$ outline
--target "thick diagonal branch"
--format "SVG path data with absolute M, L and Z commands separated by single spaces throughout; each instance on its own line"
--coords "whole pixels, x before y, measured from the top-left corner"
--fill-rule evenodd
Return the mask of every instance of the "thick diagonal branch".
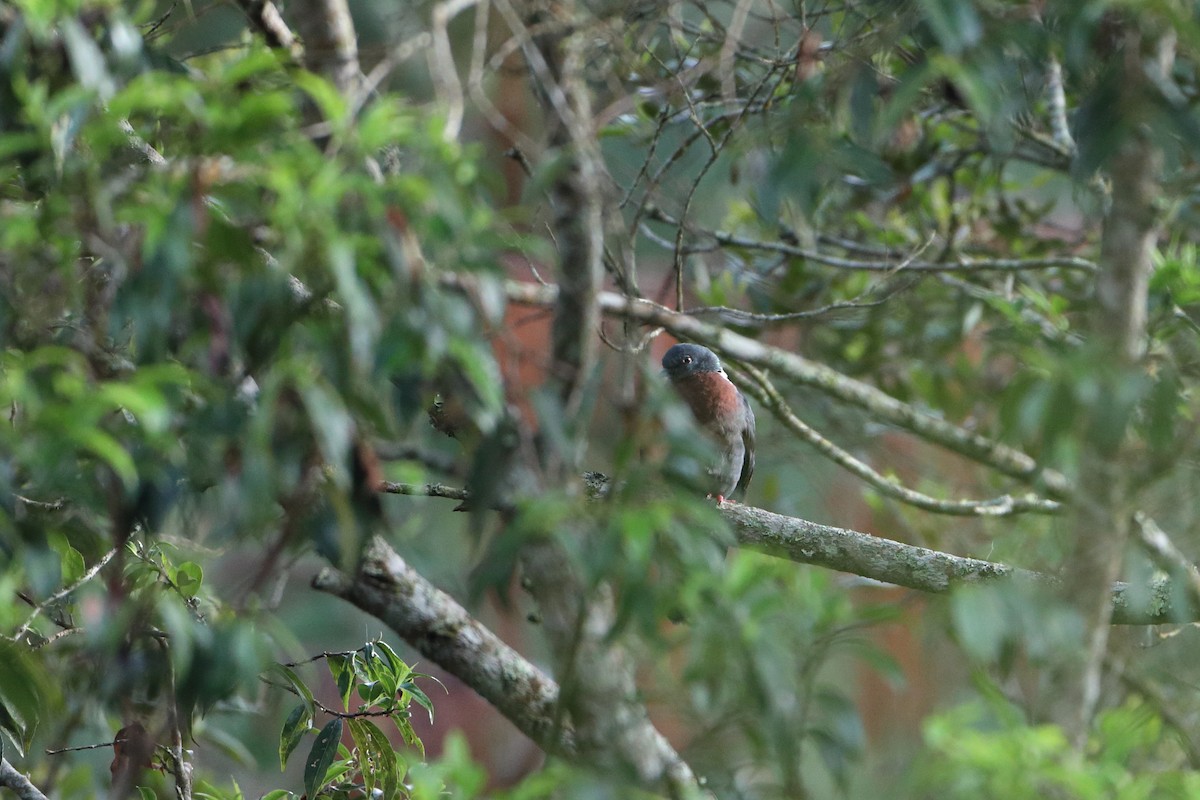
M 610 706 L 602 716 L 616 720 L 622 730 L 612 730 L 608 749 L 622 751 L 606 759 L 594 744 L 582 748 L 573 721 L 562 717 L 560 686 L 476 620 L 455 600 L 429 583 L 380 537 L 369 542 L 356 575 L 350 577 L 328 567 L 312 581 L 315 588 L 338 596 L 386 623 L 417 650 L 461 679 L 546 751 L 596 767 L 629 766 L 636 760 L 636 779 L 644 788 L 674 797 L 698 796 L 700 792 L 690 769 L 660 733 L 652 727 L 643 707 L 631 702 L 632 686 L 623 688 L 624 696 L 604 695 Z M 606 687 L 614 675 L 623 682 L 628 674 L 617 650 L 607 645 L 597 657 L 612 673 L 589 674 L 586 680 Z M 527 560 L 547 577 L 571 574 L 563 564 L 540 562 L 562 558 L 559 549 L 534 545 Z M 550 609 L 565 616 L 551 624 L 575 625 L 570 608 Z M 582 620 L 585 625 L 606 624 L 601 616 Z
M 476 620 L 458 602 L 428 582 L 378 536 L 369 542 L 354 577 L 328 567 L 314 577 L 313 588 L 334 594 L 383 621 L 420 652 L 458 677 L 509 719 L 516 727 L 547 751 L 570 757 L 576 752 L 571 731 L 555 724 L 555 709 L 560 691 L 556 683 Z
M 47 800 L 46 796 L 24 775 L 17 770 L 6 759 L 0 758 L 0 787 L 6 788 L 13 792 L 20 800 Z

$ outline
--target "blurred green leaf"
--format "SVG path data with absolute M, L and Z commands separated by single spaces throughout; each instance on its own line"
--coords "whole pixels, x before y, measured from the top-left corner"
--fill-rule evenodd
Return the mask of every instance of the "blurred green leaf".
M 184 562 L 177 567 L 174 578 L 176 587 L 184 598 L 193 598 L 198 594 L 203 582 L 203 571 L 201 566 L 194 562 Z
M 23 755 L 28 748 L 42 720 L 49 711 L 45 671 L 36 662 L 33 656 L 20 645 L 0 640 L 0 727 L 11 736 L 11 741 L 18 746 L 18 755 Z

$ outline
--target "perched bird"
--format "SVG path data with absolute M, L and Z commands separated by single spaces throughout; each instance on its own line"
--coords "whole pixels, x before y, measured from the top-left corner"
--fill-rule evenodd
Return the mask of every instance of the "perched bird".
M 686 401 L 698 423 L 713 437 L 721 452 L 721 457 L 710 471 L 713 477 L 713 492 L 719 503 L 732 496 L 743 497 L 753 474 L 755 462 L 755 418 L 747 399 L 728 378 L 714 352 L 698 344 L 676 344 L 667 351 L 662 360 L 663 370 L 680 396 Z

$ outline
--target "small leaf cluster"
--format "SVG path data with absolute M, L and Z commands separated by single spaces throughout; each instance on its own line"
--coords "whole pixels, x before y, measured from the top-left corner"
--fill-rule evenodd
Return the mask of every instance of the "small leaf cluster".
M 382 640 L 374 640 L 353 651 L 326 654 L 322 657 L 338 690 L 343 712 L 324 708 L 290 665 L 276 665 L 274 671 L 302 701 L 288 714 L 280 733 L 279 756 L 281 769 L 308 734 L 316 734 L 305 760 L 304 786 L 307 797 L 349 798 L 365 791 L 367 796 L 378 790 L 385 797 L 410 798 L 405 782 L 410 764 L 374 720 L 386 717 L 419 762 L 424 759 L 424 745 L 412 727 L 410 706 L 414 703 L 426 711 L 432 724 L 433 704 L 415 680 L 431 677 L 414 671 Z M 313 722 L 319 712 L 331 717 L 319 730 Z M 348 730 L 352 745 L 343 744 L 343 733 Z M 282 790 L 269 796 L 273 797 L 291 796 Z

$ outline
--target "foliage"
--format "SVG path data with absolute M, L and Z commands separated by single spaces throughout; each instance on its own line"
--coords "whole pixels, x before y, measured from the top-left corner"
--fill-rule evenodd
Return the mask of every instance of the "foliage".
M 1067 798 L 1110 798 L 1191 797 L 1197 790 L 1197 773 L 1184 768 L 1162 769 L 1162 746 L 1167 736 L 1154 709 L 1135 703 L 1106 711 L 1098 722 L 1087 760 L 1080 758 L 1058 727 L 1050 725 L 1025 725 L 1016 709 L 993 706 L 967 705 L 928 720 L 925 735 L 932 752 L 923 768 L 922 789 L 946 797 L 1000 798 L 1045 795 Z
M 90 19 L 29 6 L 5 17 L 3 187 L 0 399 L 13 416 L 0 433 L 0 533 L 6 594 L 20 590 L 36 610 L 4 605 L 5 656 L 0 688 L 11 755 L 25 755 L 33 740 L 59 742 L 74 730 L 104 742 L 126 714 L 161 716 L 177 705 L 184 729 L 204 733 L 203 716 L 254 697 L 260 674 L 291 640 L 269 609 L 237 603 L 234 586 L 218 577 L 245 544 L 273 542 L 274 555 L 314 546 L 336 562 L 353 563 L 358 542 L 377 521 L 355 493 L 353 451 L 361 437 L 407 429 L 420 409 L 403 390 L 442 363 L 476 359 L 475 313 L 455 297 L 416 303 L 430 278 L 403 248 L 406 225 L 437 234 L 421 241 L 426 257 L 443 258 L 448 247 L 464 269 L 485 267 L 495 236 L 487 206 L 471 201 L 479 186 L 472 154 L 432 135 L 436 125 L 398 97 L 382 99 L 357 116 L 316 76 L 292 84 L 278 56 L 258 47 L 184 68 L 143 38 L 120 9 Z M 341 717 L 333 717 L 309 757 L 305 789 L 354 780 L 398 794 L 403 763 L 371 718 L 350 717 L 345 724 L 354 746 L 340 746 Z M 386 644 L 378 641 L 336 661 L 340 686 L 398 726 L 405 742 L 421 752 L 406 709 L 413 700 L 433 711 L 414 674 Z M 301 130 L 302 108 L 317 102 L 336 128 L 329 158 Z M 312 726 L 319 707 L 294 672 L 289 674 L 305 713 L 288 717 L 288 753 Z M 386 148 L 405 166 L 374 182 L 357 167 Z M 172 152 L 171 164 L 147 169 L 143 153 L 160 147 Z M 84 580 L 85 569 L 109 557 L 108 581 Z M 495 404 L 495 386 L 482 386 L 479 397 Z

